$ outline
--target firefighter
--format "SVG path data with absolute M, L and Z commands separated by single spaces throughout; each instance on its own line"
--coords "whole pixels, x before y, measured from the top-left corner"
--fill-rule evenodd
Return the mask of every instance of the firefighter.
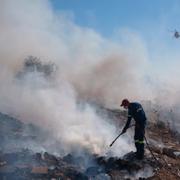
M 129 100 L 128 99 L 124 99 L 121 104 L 125 109 L 128 109 L 128 118 L 126 124 L 123 129 L 122 132 L 123 133 L 125 133 L 129 126 L 132 118 L 135 120 L 135 131 L 134 138 L 136 150 L 136 155 L 137 159 L 143 159 L 144 157 L 144 139 L 145 131 L 146 119 L 147 119 L 144 111 L 143 108 L 140 103 L 134 102 L 129 102 Z

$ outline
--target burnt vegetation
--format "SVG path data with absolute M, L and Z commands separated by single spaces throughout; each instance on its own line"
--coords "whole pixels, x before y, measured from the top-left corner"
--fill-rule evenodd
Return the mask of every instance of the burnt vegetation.
M 134 153 L 130 152 L 121 157 L 111 157 L 92 154 L 88 151 L 86 155 L 68 154 L 61 156 L 55 155 L 47 151 L 43 152 L 33 151 L 28 144 L 35 141 L 37 144 L 41 144 L 44 140 L 44 132 L 39 128 L 31 124 L 25 124 L 18 120 L 7 115 L 0 113 L 0 125 L 1 129 L 0 134 L 0 145 L 0 179 L 7 179 L 20 180 L 18 179 L 29 180 L 37 179 L 46 180 L 52 179 L 73 180 L 102 180 L 110 180 L 125 179 L 130 180 L 139 179 L 160 180 L 169 179 L 174 180 L 179 179 L 180 159 L 180 148 L 178 139 L 174 136 L 172 132 L 166 124 L 159 124 L 160 122 L 149 123 L 147 130 L 148 147 L 146 144 L 145 160 L 141 161 L 136 160 Z M 113 119 L 114 123 L 118 123 L 119 118 L 123 119 L 125 115 L 124 112 L 102 108 L 101 107 L 102 112 L 100 114 L 105 113 L 108 117 Z M 28 133 L 23 130 L 28 128 Z M 14 142 L 16 142 L 16 146 L 14 148 Z
M 20 78 L 22 78 L 29 73 L 38 73 L 44 77 L 46 78 L 51 77 L 55 74 L 57 70 L 57 65 L 56 67 L 55 63 L 51 62 L 52 61 L 46 62 L 42 61 L 40 58 L 33 56 L 28 56 L 28 57 L 24 59 L 24 62 L 22 70 L 17 73 L 17 77 Z

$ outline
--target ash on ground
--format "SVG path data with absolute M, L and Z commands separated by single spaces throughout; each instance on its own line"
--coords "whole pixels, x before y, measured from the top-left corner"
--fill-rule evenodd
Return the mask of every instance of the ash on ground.
M 145 158 L 141 161 L 136 159 L 135 154 L 136 153 L 130 152 L 121 157 L 110 157 L 87 153 L 82 155 L 73 154 L 59 155 L 52 153 L 51 149 L 45 148 L 38 152 L 41 143 L 43 142 L 43 131 L 31 124 L 24 124 L 20 121 L 7 115 L 0 113 L 0 142 L 1 146 L 0 153 L 0 179 L 7 180 L 29 180 L 27 179 L 58 180 L 100 180 L 139 179 L 169 179 L 180 179 L 180 147 L 177 135 L 172 132 L 169 128 L 161 124 L 161 126 L 154 123 L 149 124 L 147 130 L 148 140 L 149 144 L 146 148 Z M 124 116 L 124 112 L 112 111 L 108 109 L 102 109 L 108 113 L 106 114 L 116 121 L 120 116 Z

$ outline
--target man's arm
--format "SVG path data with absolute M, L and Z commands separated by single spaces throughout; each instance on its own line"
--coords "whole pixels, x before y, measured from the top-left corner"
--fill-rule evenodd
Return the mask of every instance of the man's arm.
M 132 117 L 129 111 L 128 112 L 128 118 L 126 124 L 123 129 L 122 132 L 123 133 L 125 133 L 127 129 L 128 129 L 131 122 Z

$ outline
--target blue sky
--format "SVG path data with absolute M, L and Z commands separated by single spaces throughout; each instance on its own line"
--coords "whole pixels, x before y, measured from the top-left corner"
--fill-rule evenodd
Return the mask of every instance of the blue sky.
M 180 17 L 180 0 L 136 0 L 138 1 L 130 0 L 90 0 L 92 1 L 86 0 L 51 0 L 52 3 L 55 10 L 60 10 L 72 12 L 74 15 L 75 24 L 76 23 L 80 25 L 92 28 L 106 36 L 110 36 L 117 28 L 126 27 L 139 31 L 143 31 L 144 27 L 152 28 L 152 25 L 156 25 L 164 23 L 168 24 L 170 30 L 176 28 L 180 28 L 180 24 L 178 24 Z
M 169 67 L 173 72 L 172 61 L 175 66 L 179 65 L 180 50 L 180 38 L 178 39 L 173 38 L 173 31 L 176 29 L 180 31 L 180 0 L 51 0 L 53 7 L 55 11 L 62 11 L 67 12 L 73 14 L 73 20 L 77 25 L 85 27 L 91 28 L 103 36 L 108 38 L 112 36 L 117 30 L 125 28 L 131 31 L 139 34 L 144 41 L 149 53 L 149 57 L 153 63 L 155 62 L 154 66 L 159 72 L 161 67 L 162 71 L 167 72 Z

